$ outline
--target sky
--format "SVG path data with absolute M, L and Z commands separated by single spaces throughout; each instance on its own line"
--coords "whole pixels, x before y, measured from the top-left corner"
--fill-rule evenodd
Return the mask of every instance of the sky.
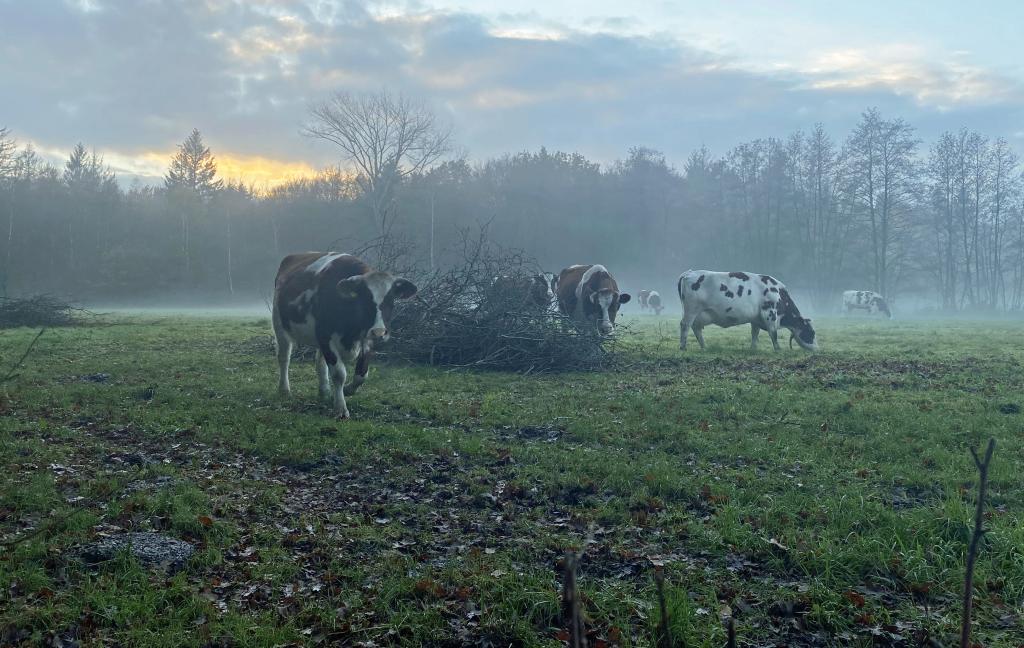
M 339 92 L 395 91 L 426 102 L 453 130 L 459 151 L 476 160 L 542 147 L 578 152 L 605 164 L 624 157 L 632 145 L 659 149 L 678 167 L 690 151 L 704 144 L 717 156 L 746 140 L 810 129 L 819 121 L 840 140 L 868 106 L 912 123 L 926 144 L 943 131 L 969 127 L 992 137 L 1005 136 L 1019 152 L 1024 152 L 1024 61 L 1018 30 L 1024 23 L 1024 2 L 993 0 L 975 8 L 949 0 L 863 0 L 853 3 L 788 0 L 677 1 L 545 0 L 415 0 L 362 2 L 343 0 L 0 0 L 0 124 L 52 161 L 60 161 L 78 141 L 99 152 L 123 182 L 159 183 L 177 144 L 197 127 L 216 156 L 222 176 L 266 186 L 340 162 L 337 150 L 300 134 L 309 106 Z

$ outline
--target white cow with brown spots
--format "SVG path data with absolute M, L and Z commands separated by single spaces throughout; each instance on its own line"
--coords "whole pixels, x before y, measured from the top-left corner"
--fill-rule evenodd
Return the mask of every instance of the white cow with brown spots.
M 683 307 L 683 315 L 680 325 L 680 348 L 685 351 L 688 331 L 692 330 L 701 348 L 706 348 L 702 329 L 709 324 L 726 327 L 750 323 L 752 349 L 756 349 L 760 331 L 767 330 L 775 350 L 779 350 L 777 335 L 780 326 L 790 330 L 790 346 L 794 339 L 805 350 L 817 350 L 815 335 L 810 319 L 803 318 L 784 285 L 771 276 L 742 272 L 721 272 L 702 270 L 689 270 L 681 275 L 678 282 L 678 294 Z

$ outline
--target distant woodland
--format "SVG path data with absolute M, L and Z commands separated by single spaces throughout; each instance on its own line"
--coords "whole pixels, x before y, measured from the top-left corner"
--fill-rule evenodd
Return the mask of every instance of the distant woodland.
M 337 147 L 339 165 L 320 174 L 264 190 L 218 178 L 216 156 L 195 130 L 181 143 L 160 186 L 123 186 L 104 163 L 101 142 L 78 143 L 62 167 L 45 163 L 31 147 L 19 145 L 16 133 L 0 129 L 0 288 L 8 295 L 47 292 L 84 301 L 141 301 L 165 298 L 250 299 L 269 292 L 278 260 L 287 253 L 309 250 L 352 250 L 384 234 L 412 242 L 420 267 L 442 267 L 457 260 L 460 232 L 487 224 L 493 242 L 520 250 L 553 272 L 573 263 L 604 263 L 632 290 L 642 282 L 670 292 L 679 273 L 689 268 L 752 270 L 776 275 L 820 310 L 832 308 L 842 289 L 871 289 L 894 297 L 912 296 L 944 311 L 1020 311 L 1024 305 L 1024 184 L 1020 161 L 1005 139 L 965 130 L 944 133 L 934 142 L 921 142 L 912 125 L 869 108 L 851 132 L 836 136 L 819 123 L 804 131 L 745 142 L 719 156 L 701 148 L 677 165 L 653 148 L 633 147 L 613 164 L 599 164 L 577 153 L 542 150 L 513 153 L 477 163 L 452 154 L 451 135 L 423 105 L 384 93 L 370 96 L 341 95 L 312 109 L 304 133 Z

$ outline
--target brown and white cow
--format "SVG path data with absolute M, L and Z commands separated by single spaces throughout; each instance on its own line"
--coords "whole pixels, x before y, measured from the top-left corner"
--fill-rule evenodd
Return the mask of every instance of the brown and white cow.
M 616 281 L 603 265 L 575 265 L 563 270 L 558 277 L 557 291 L 559 310 L 564 314 L 585 321 L 595 322 L 600 332 L 605 335 L 612 334 L 619 306 L 630 301 L 630 294 L 620 293 Z
M 652 291 L 647 289 L 638 291 L 637 296 L 637 300 L 641 311 L 645 311 L 648 307 L 648 300 L 650 295 Z
M 290 395 L 289 368 L 292 349 L 295 344 L 315 346 L 317 350 L 316 365 L 321 398 L 330 399 L 333 384 L 333 405 L 336 416 L 347 419 L 350 414 L 344 397 L 353 395 L 366 378 L 375 342 L 387 340 L 395 299 L 409 299 L 417 293 L 416 285 L 403 278 L 396 278 L 386 272 L 372 270 L 364 261 L 352 255 L 329 252 L 309 252 L 286 256 L 281 263 L 276 277 L 272 316 L 280 373 L 279 391 L 283 394 Z M 355 376 L 346 386 L 346 362 L 355 364 Z
M 664 307 L 660 294 L 656 291 L 651 290 L 649 293 L 647 303 L 648 301 L 648 307 L 655 312 L 655 315 L 660 315 Z

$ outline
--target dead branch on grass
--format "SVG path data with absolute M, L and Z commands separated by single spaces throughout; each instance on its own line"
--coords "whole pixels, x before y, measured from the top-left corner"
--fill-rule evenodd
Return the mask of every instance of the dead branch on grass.
M 45 333 L 46 329 L 42 327 L 34 337 L 18 360 L 13 363 L 7 374 L 0 378 L 0 385 L 4 385 L 18 376 L 17 372 L 31 352 L 40 338 Z

